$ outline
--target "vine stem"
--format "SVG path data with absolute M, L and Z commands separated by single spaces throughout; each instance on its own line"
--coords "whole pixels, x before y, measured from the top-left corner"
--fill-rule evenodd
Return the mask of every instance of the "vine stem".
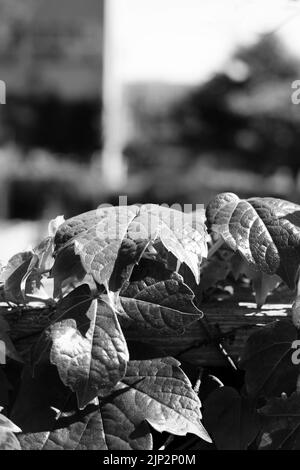
M 209 260 L 221 247 L 224 243 L 224 241 L 221 236 L 216 242 L 216 243 L 213 244 L 208 251 L 207 260 Z
M 203 374 L 204 370 L 202 367 L 199 367 L 198 372 L 198 376 L 194 387 L 193 388 L 194 391 L 198 396 L 200 388 Z
M 211 326 L 204 316 L 203 317 L 199 319 L 199 321 L 203 327 L 208 337 L 212 342 L 216 343 L 217 348 L 232 368 L 236 371 L 237 371 L 237 367 L 234 362 L 232 358 L 231 358 L 222 344 L 222 343 L 221 339 L 220 339 L 216 341 L 216 337 L 215 339 L 214 334 L 212 331 Z
M 167 446 L 171 444 L 174 440 L 174 435 L 169 435 L 165 442 L 164 443 L 159 449 L 159 451 L 164 450 L 165 450 Z

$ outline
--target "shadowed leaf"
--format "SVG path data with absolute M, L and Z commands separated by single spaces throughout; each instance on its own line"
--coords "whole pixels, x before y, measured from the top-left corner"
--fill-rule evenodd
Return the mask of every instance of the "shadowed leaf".
M 201 318 L 202 314 L 193 303 L 194 295 L 190 288 L 184 284 L 181 276 L 175 273 L 171 273 L 167 279 L 156 282 L 153 278 L 149 277 L 128 283 L 121 292 L 120 301 L 121 310 L 119 309 L 118 316 L 123 328 L 132 328 L 140 330 L 143 333 L 154 334 L 152 333 L 167 334 L 182 333 L 187 326 Z
M 263 428 L 260 436 L 258 445 L 259 449 L 268 450 L 300 450 L 300 394 L 296 392 L 289 397 L 274 398 L 270 400 L 264 407 L 259 410 L 262 417 Z
M 248 393 L 252 396 L 266 396 L 264 397 L 279 396 L 284 392 L 289 394 L 295 390 L 299 373 L 299 367 L 292 362 L 292 347 L 293 341 L 297 339 L 297 331 L 293 324 L 288 320 L 282 320 L 267 325 L 251 334 L 247 341 L 240 359 L 240 367 L 246 371 L 245 380 Z
M 256 437 L 260 429 L 259 416 L 254 408 L 252 408 L 245 398 L 241 397 L 235 389 L 228 387 L 221 387 L 212 392 L 204 404 L 203 421 L 207 430 L 212 437 L 216 447 L 220 450 L 246 450 L 248 446 Z

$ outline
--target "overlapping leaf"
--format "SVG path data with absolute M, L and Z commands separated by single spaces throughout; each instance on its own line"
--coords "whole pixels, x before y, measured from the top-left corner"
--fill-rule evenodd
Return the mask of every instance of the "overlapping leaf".
M 172 358 L 166 358 L 146 361 L 130 361 L 126 375 L 121 383 L 131 388 L 128 391 L 128 401 L 136 404 L 141 411 L 144 417 L 157 431 L 161 432 L 165 431 L 177 435 L 185 435 L 188 433 L 192 433 L 209 442 L 212 442 L 201 422 L 201 404 L 197 394 L 193 391 L 190 381 L 180 368 L 179 362 Z
M 33 378 L 28 370 L 24 374 L 19 394 L 12 413 L 12 417 L 22 429 L 23 433 L 19 437 L 20 442 L 23 450 L 133 450 L 152 449 L 152 438 L 149 427 L 143 419 L 141 414 L 127 399 L 126 393 L 115 393 L 105 399 L 101 405 L 95 403 L 89 405 L 83 410 L 78 410 L 76 406 L 76 398 L 69 388 L 64 387 L 58 376 L 57 372 L 53 366 L 41 366 Z
M 293 343 L 297 338 L 297 331 L 293 324 L 288 320 L 282 320 L 267 325 L 253 333 L 248 339 L 240 359 L 240 367 L 246 371 L 245 380 L 248 393 L 252 396 L 263 396 L 267 397 L 278 396 L 284 392 L 290 394 L 295 390 L 300 370 L 298 365 L 294 364 L 292 360 L 293 347 Z
M 207 216 L 208 222 L 212 229 L 220 234 L 228 245 L 234 250 L 238 250 L 245 259 L 253 268 L 268 274 L 277 274 L 286 282 L 289 287 L 294 288 L 300 263 L 300 227 L 299 220 L 300 206 L 283 200 L 271 198 L 253 198 L 246 200 L 241 200 L 233 193 L 219 194 L 207 207 Z
M 139 210 L 137 206 L 129 206 L 131 207 L 107 208 L 103 208 L 85 213 L 68 220 L 58 228 L 55 238 L 55 244 L 57 253 L 54 268 L 55 272 L 54 275 L 58 275 L 60 271 L 58 267 L 60 257 L 64 255 L 65 250 L 68 249 L 70 260 L 73 248 L 74 264 L 77 254 L 80 259 L 85 272 L 92 275 L 99 284 L 109 283 L 108 282 L 113 272 L 120 248 L 125 237 L 129 224 L 137 214 Z M 72 265 L 70 272 L 64 273 L 63 277 L 67 277 L 73 276 Z
M 200 278 L 200 265 L 202 257 L 206 255 L 206 234 L 203 213 L 201 218 L 198 213 L 189 214 L 151 204 L 140 206 L 102 208 L 83 214 L 68 220 L 58 228 L 55 238 L 56 252 L 56 269 L 59 258 L 67 247 L 72 246 L 74 250 L 74 256 L 79 254 L 82 265 L 87 273 L 92 275 L 97 283 L 104 284 L 111 282 L 111 290 L 118 290 L 122 285 L 123 281 L 129 278 L 133 267 L 140 259 L 144 251 L 150 243 L 160 243 L 178 259 L 180 263 L 184 263 L 189 266 L 198 282 Z M 58 275 L 58 268 L 55 275 Z
M 120 308 L 118 314 L 122 328 L 131 328 L 142 333 L 157 334 L 179 334 L 183 332 L 186 327 L 200 318 L 202 314 L 193 303 L 194 295 L 190 288 L 184 284 L 182 277 L 175 273 L 169 273 L 169 277 L 163 280 L 157 281 L 152 277 L 148 276 L 141 279 L 130 282 L 125 285 L 120 295 Z
M 151 431 L 146 421 L 159 431 L 165 431 L 180 435 L 192 433 L 207 441 L 210 439 L 201 422 L 201 404 L 188 379 L 179 367 L 179 363 L 171 358 L 129 362 L 126 375 L 116 387 L 110 396 L 100 399 L 99 404 L 91 404 L 81 411 L 75 409 L 70 396 L 66 403 L 66 395 L 63 391 L 54 370 L 40 370 L 35 378 L 28 375 L 24 377 L 17 402 L 12 413 L 15 422 L 23 427 L 23 433 L 19 438 L 23 449 L 113 450 L 137 450 L 146 449 L 151 450 L 153 445 Z M 33 419 L 28 418 L 33 413 Z
M 0 279 L 3 283 L 4 287 L 4 298 L 3 300 L 18 304 L 23 304 L 28 302 L 34 297 L 42 299 L 44 297 L 49 298 L 43 290 L 43 277 L 53 264 L 52 251 L 53 253 L 53 238 L 47 237 L 36 247 L 31 251 L 23 252 L 19 253 L 11 258 L 1 274 Z
M 87 284 L 76 289 L 63 301 L 55 318 L 55 322 L 51 324 L 40 340 L 35 349 L 33 362 L 37 362 L 51 342 L 50 361 L 57 366 L 59 374 L 63 383 L 71 388 L 77 394 L 79 407 L 83 408 L 98 395 L 107 395 L 124 375 L 126 370 L 126 364 L 129 358 L 126 342 L 114 311 L 105 301 L 93 299 Z

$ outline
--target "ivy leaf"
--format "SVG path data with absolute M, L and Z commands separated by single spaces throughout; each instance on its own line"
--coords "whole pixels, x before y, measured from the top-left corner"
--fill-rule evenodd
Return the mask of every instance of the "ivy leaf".
M 104 208 L 77 216 L 61 225 L 58 229 L 55 237 L 56 251 L 60 248 L 61 243 L 66 241 L 68 247 L 71 242 L 74 246 L 74 254 L 80 256 L 82 265 L 87 274 L 91 274 L 97 283 L 102 284 L 107 283 L 113 272 L 120 248 L 130 223 L 135 217 L 139 210 L 137 206 L 122 207 L 116 207 Z
M 53 369 L 39 369 L 35 379 L 28 375 L 21 387 L 13 415 L 15 422 L 23 425 L 23 433 L 19 438 L 22 448 L 28 450 L 54 449 L 83 450 L 151 450 L 153 446 L 151 431 L 146 421 L 159 431 L 165 431 L 180 435 L 193 433 L 206 440 L 211 441 L 201 422 L 201 404 L 188 379 L 179 367 L 179 363 L 171 358 L 129 362 L 126 375 L 110 395 L 100 400 L 98 404 L 90 404 L 83 410 L 75 410 L 72 398 L 65 404 L 62 400 L 65 396 Z M 53 409 L 54 405 L 57 409 L 57 414 Z M 33 419 L 28 418 L 33 414 Z
M 221 387 L 212 392 L 204 404 L 203 422 L 210 435 L 211 435 L 216 446 L 220 450 L 246 450 L 249 444 L 254 440 L 258 433 L 260 428 L 259 416 L 255 410 L 244 397 L 240 396 L 236 390 L 230 387 Z
M 120 295 L 120 307 L 118 310 L 118 317 L 123 328 L 131 328 L 142 333 L 171 335 L 175 333 L 179 334 L 184 332 L 185 328 L 203 316 L 202 312 L 199 311 L 193 302 L 194 294 L 188 286 L 184 284 L 182 277 L 175 273 L 170 273 L 168 279 L 157 281 L 151 277 L 146 277 L 142 279 L 130 282 L 125 285 Z
M 270 275 L 276 274 L 282 278 L 290 288 L 294 289 L 300 262 L 300 230 L 297 213 L 299 213 L 300 206 L 279 199 L 269 198 L 251 198 L 247 200 L 242 200 L 232 193 L 219 194 L 207 207 L 207 220 L 213 231 L 219 233 L 230 248 L 239 252 L 251 267 Z
M 103 301 L 94 300 L 89 310 L 86 314 L 91 321 L 91 326 L 84 337 L 78 332 L 75 320 L 64 320 L 56 324 L 51 328 L 52 348 L 49 361 L 57 366 L 62 381 L 77 393 L 79 407 L 83 408 L 98 395 L 107 395 L 126 372 L 126 364 L 129 358 L 126 344 L 116 316 L 110 306 Z
M 73 393 L 63 385 L 54 366 L 42 366 L 38 368 L 34 378 L 27 369 L 23 375 L 21 386 L 12 414 L 13 419 L 22 428 L 23 433 L 18 437 L 23 450 L 152 450 L 153 444 L 150 429 L 135 405 L 128 400 L 127 393 L 116 392 L 107 397 L 99 404 L 90 404 L 83 410 L 78 410 L 76 406 L 76 399 Z
M 262 450 L 300 450 L 300 396 L 299 392 L 295 392 L 289 397 L 284 396 L 279 398 L 273 398 L 262 408 L 259 411 L 262 417 L 263 428 L 259 438 L 258 447 Z
M 28 433 L 20 436 L 19 439 L 21 444 L 22 450 L 152 450 L 153 446 L 153 442 L 149 427 L 146 423 L 140 423 L 140 415 L 137 413 L 136 420 L 133 412 L 130 417 L 125 416 L 128 411 L 128 405 L 120 395 L 109 403 L 105 404 L 101 407 L 93 405 L 89 405 L 85 410 L 71 413 L 61 413 L 58 419 L 51 430 L 37 433 Z
M 200 283 L 200 267 L 202 258 L 207 256 L 207 236 L 204 221 L 204 212 L 199 211 L 192 213 L 188 213 L 178 210 L 150 204 L 141 207 L 141 213 L 146 212 L 151 224 L 151 229 L 157 231 L 159 241 L 163 244 L 165 248 L 175 256 L 180 263 L 184 263 L 189 267 L 193 274 L 197 283 Z
M 0 450 L 21 450 L 19 442 L 15 434 L 22 431 L 11 421 L 5 416 L 0 413 Z
M 152 204 L 148 204 L 140 207 L 136 206 L 103 208 L 80 215 L 67 221 L 58 228 L 55 238 L 56 254 L 57 259 L 66 247 L 73 245 L 74 255 L 79 255 L 83 267 L 87 274 L 91 274 L 98 284 L 108 284 L 111 279 L 110 290 L 116 290 L 120 289 L 124 280 L 128 279 L 134 266 L 139 260 L 150 243 L 154 245 L 161 244 L 177 258 L 179 262 L 188 265 L 198 282 L 200 278 L 200 264 L 203 256 L 207 255 L 206 232 L 203 213 L 199 212 L 190 214 Z
M 293 363 L 292 358 L 293 346 L 293 341 L 297 339 L 297 331 L 293 324 L 288 320 L 281 320 L 264 326 L 250 335 L 247 341 L 243 352 L 240 359 L 240 367 L 246 371 L 245 380 L 247 390 L 250 396 L 258 397 L 263 396 L 267 397 L 278 396 L 283 392 L 289 394 L 295 390 L 299 373 L 299 367 Z
M 125 374 L 127 362 L 129 358 L 126 342 L 114 311 L 105 301 L 93 299 L 89 289 L 87 285 L 76 288 L 64 303 L 66 309 L 56 316 L 56 321 L 50 325 L 36 347 L 34 357 L 39 357 L 43 351 L 47 350 L 50 340 L 52 344 L 50 352 L 50 360 L 52 364 L 56 365 L 62 382 L 77 393 L 79 407 L 83 408 L 98 395 L 104 396 L 108 394 Z
M 127 399 L 129 403 L 135 403 L 141 412 L 144 418 L 151 424 L 153 428 L 160 432 L 167 432 L 178 435 L 185 435 L 188 433 L 192 433 L 209 442 L 212 442 L 201 422 L 202 415 L 200 410 L 201 404 L 197 394 L 193 390 L 190 381 L 180 368 L 180 363 L 172 358 L 165 358 L 142 361 L 130 361 L 128 367 L 126 375 L 117 388 L 124 389 L 124 385 L 129 387 Z

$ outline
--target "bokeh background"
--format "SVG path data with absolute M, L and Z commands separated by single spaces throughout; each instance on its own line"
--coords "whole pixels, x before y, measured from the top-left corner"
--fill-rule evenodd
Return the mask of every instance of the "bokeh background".
M 292 102 L 292 83 L 300 78 L 300 2 L 296 0 L 50 0 L 0 0 L 0 79 L 6 82 L 6 104 L 0 105 L 0 258 L 4 261 L 17 251 L 35 244 L 47 231 L 47 221 L 59 215 L 69 217 L 104 203 L 118 204 L 119 195 L 127 195 L 129 203 L 141 202 L 206 204 L 217 192 L 234 191 L 242 197 L 270 195 L 300 202 L 300 106 Z

